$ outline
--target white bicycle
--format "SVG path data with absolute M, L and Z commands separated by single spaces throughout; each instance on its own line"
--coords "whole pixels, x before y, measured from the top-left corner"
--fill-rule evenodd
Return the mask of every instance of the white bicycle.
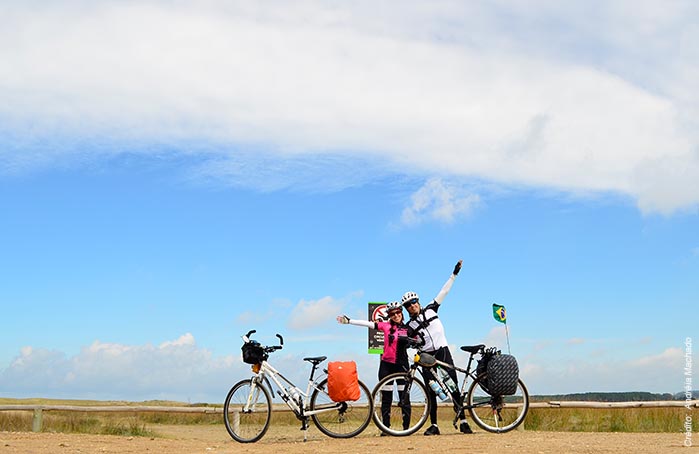
M 348 438 L 356 436 L 367 427 L 372 418 L 373 402 L 369 388 L 359 380 L 360 397 L 357 401 L 335 402 L 328 396 L 327 383 L 327 370 L 323 370 L 319 377 L 313 379 L 320 363 L 326 360 L 326 356 L 302 358 L 312 365 L 305 393 L 273 367 L 268 361 L 269 354 L 283 348 L 283 337 L 277 333 L 280 343 L 275 346 L 263 346 L 249 338 L 256 330 L 252 330 L 242 337 L 244 343 L 242 349 L 244 362 L 252 365 L 253 376 L 234 385 L 227 395 L 224 405 L 224 422 L 228 432 L 234 440 L 243 443 L 256 442 L 264 436 L 270 425 L 272 409 L 273 382 L 279 396 L 301 422 L 301 428 L 304 432 L 304 442 L 307 438 L 308 421 L 309 417 L 323 434 L 336 438 Z

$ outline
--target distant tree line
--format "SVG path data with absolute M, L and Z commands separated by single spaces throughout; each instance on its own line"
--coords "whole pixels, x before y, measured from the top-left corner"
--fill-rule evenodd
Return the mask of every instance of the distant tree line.
M 553 395 L 535 395 L 531 396 L 532 401 L 583 401 L 606 402 L 622 402 L 645 401 L 660 401 L 685 400 L 686 397 L 684 392 L 676 393 L 674 395 L 670 393 L 630 392 L 588 392 L 584 393 L 561 394 Z M 692 393 L 692 399 L 699 399 L 699 390 L 694 390 Z

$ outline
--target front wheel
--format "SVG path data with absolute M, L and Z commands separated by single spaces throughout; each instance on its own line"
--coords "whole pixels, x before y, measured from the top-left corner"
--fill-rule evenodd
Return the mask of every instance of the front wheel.
M 371 395 L 368 388 L 363 382 L 359 381 L 360 397 L 357 401 L 333 402 L 327 392 L 327 379 L 323 379 L 315 388 L 311 396 L 310 411 L 318 412 L 310 415 L 314 423 L 323 434 L 335 438 L 351 438 L 362 432 L 368 425 L 371 419 L 372 405 Z
M 429 403 L 427 389 L 423 382 L 409 373 L 395 373 L 385 377 L 378 382 L 372 393 L 374 405 L 373 418 L 375 424 L 382 432 L 395 436 L 408 436 L 419 430 L 425 423 L 429 415 Z
M 225 425 L 228 432 L 234 440 L 243 443 L 255 442 L 264 436 L 270 424 L 271 412 L 271 400 L 268 389 L 260 383 L 256 383 L 251 379 L 239 381 L 230 391 L 225 399 L 223 411 Z
M 515 394 L 506 396 L 492 396 L 485 392 L 479 380 L 473 381 L 468 390 L 468 404 L 469 412 L 475 423 L 484 430 L 495 433 L 502 433 L 510 431 L 522 424 L 529 408 L 529 397 L 527 388 L 520 378 Z

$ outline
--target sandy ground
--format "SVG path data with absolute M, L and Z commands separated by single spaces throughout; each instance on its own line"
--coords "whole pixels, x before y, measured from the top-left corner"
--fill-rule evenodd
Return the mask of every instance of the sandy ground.
M 162 437 L 131 437 L 46 433 L 16 432 L 0 432 L 0 454 L 19 453 L 43 454 L 48 453 L 163 453 L 174 454 L 207 453 L 249 453 L 270 452 L 287 454 L 324 453 L 361 454 L 384 453 L 396 450 L 418 453 L 438 452 L 443 453 L 510 453 L 514 454 L 603 453 L 646 453 L 651 454 L 699 452 L 699 435 L 693 448 L 684 448 L 685 438 L 683 433 L 672 434 L 636 433 L 585 433 L 517 431 L 499 435 L 480 432 L 470 435 L 462 435 L 450 428 L 444 429 L 442 436 L 426 437 L 421 434 L 400 438 L 378 436 L 378 430 L 371 426 L 359 436 L 352 439 L 342 440 L 325 437 L 314 428 L 308 429 L 308 442 L 303 442 L 303 433 L 299 431 L 283 434 L 272 427 L 263 439 L 254 444 L 240 444 L 232 440 L 222 426 L 153 426 Z

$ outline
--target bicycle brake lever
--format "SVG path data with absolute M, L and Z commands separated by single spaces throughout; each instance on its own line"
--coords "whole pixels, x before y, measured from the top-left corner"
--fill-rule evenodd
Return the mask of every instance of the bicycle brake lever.
M 283 343 L 283 338 L 280 334 L 276 334 L 277 338 L 278 337 L 280 341 L 280 347 L 283 346 L 284 342 Z

